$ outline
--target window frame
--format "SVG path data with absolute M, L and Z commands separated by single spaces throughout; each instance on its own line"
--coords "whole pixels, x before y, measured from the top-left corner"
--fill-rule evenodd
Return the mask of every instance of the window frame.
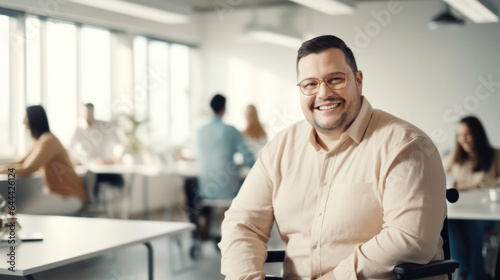
M 176 140 L 172 137 L 173 133 L 172 129 L 173 125 L 171 124 L 176 121 L 173 115 L 172 105 L 172 66 L 173 66 L 171 57 L 172 53 L 172 46 L 177 45 L 186 46 L 189 50 L 188 73 L 188 85 L 192 80 L 191 74 L 192 70 L 193 51 L 198 48 L 196 45 L 170 40 L 163 39 L 151 36 L 138 35 L 134 37 L 134 42 L 138 37 L 145 38 L 145 49 L 146 53 L 144 55 L 146 62 L 145 71 L 147 72 L 140 75 L 145 75 L 146 79 L 146 86 L 147 100 L 145 101 L 146 105 L 145 111 L 148 112 L 146 119 L 150 119 L 151 110 L 150 106 L 151 86 L 151 80 L 149 77 L 148 73 L 151 69 L 150 60 L 150 44 L 156 42 L 164 43 L 168 45 L 167 58 L 167 72 L 168 70 L 166 85 L 167 83 L 167 100 L 166 109 L 168 123 L 167 124 L 167 139 L 151 139 L 153 144 L 155 144 L 163 140 L 167 142 L 167 145 L 173 145 L 173 146 L 185 143 L 192 137 L 190 129 L 186 139 Z M 187 126 L 191 129 L 193 123 L 192 112 L 192 105 L 188 104 L 189 108 Z M 134 65 L 134 89 L 142 86 L 141 84 L 137 84 L 138 80 Z M 186 93 L 189 101 L 192 96 L 192 86 L 189 85 Z M 136 107 L 135 98 L 136 91 L 134 90 L 134 114 L 138 111 Z M 149 134 L 152 128 L 149 121 L 146 128 Z M 134 57 L 137 51 L 133 49 Z M 135 116 L 141 119 L 141 116 Z

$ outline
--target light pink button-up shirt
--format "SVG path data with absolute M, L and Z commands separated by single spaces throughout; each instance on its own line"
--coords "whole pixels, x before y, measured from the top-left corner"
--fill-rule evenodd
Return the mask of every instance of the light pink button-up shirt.
M 315 131 L 307 121 L 299 122 L 276 136 L 264 149 L 226 215 L 222 227 L 222 240 L 220 244 L 222 255 L 222 273 L 229 279 L 264 279 L 263 266 L 266 256 L 266 245 L 275 219 L 281 236 L 286 244 L 286 258 L 284 262 L 284 279 L 315 279 L 333 270 L 337 280 L 360 279 L 395 279 L 392 270 L 395 265 L 404 262 L 426 263 L 431 260 L 443 259 L 442 242 L 440 233 L 446 213 L 445 187 L 446 183 L 440 155 L 431 140 L 418 128 L 382 111 L 373 109 L 364 97 L 362 107 L 358 116 L 332 149 L 327 152 L 317 143 Z M 445 275 L 434 279 L 446 279 Z

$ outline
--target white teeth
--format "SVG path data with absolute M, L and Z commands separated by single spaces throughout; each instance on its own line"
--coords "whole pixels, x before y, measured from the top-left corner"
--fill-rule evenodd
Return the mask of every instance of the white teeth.
M 327 110 L 335 108 L 339 106 L 340 104 L 341 103 L 336 103 L 338 104 L 335 104 L 327 106 L 322 106 L 318 107 L 320 111 L 321 110 Z

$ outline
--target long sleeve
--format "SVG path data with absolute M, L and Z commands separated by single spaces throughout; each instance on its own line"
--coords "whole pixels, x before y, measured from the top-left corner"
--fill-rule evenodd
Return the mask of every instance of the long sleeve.
M 383 183 L 383 198 L 382 203 L 384 211 L 382 231 L 364 244 L 356 246 L 354 252 L 333 270 L 337 279 L 358 279 L 356 275 L 361 276 L 362 279 L 386 279 L 391 277 L 391 272 L 394 265 L 405 262 L 426 263 L 432 260 L 436 253 L 436 248 L 441 246 L 441 240 L 439 236 L 446 213 L 445 190 L 446 182 L 439 153 L 427 139 L 417 138 L 403 148 L 399 154 L 394 155 L 394 159 L 388 168 L 386 179 Z
M 273 222 L 272 195 L 272 183 L 266 168 L 260 160 L 253 167 L 229 210 L 225 213 L 225 218 L 222 224 L 222 240 L 219 245 L 222 253 L 221 273 L 225 275 L 227 280 L 238 279 L 264 279 L 263 265 L 267 256 L 266 252 L 267 248 L 266 244 L 269 239 Z
M 43 138 L 43 140 L 41 135 L 40 138 L 36 142 L 31 150 L 23 162 L 16 169 L 16 173 L 20 175 L 25 175 L 30 174 L 35 172 L 52 160 L 56 154 L 58 150 L 56 147 L 56 142 L 46 140 L 50 140 L 50 138 Z
M 8 170 L 8 169 L 13 168 L 15 168 L 17 173 L 17 169 L 22 167 L 22 165 L 25 161 L 30 155 L 33 149 L 33 145 L 31 145 L 26 154 L 21 158 L 14 162 L 8 163 L 4 163 L 0 165 L 0 174 L 7 174 L 11 173 Z

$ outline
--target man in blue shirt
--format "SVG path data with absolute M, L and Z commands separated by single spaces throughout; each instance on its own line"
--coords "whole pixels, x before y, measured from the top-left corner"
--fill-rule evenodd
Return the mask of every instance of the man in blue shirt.
M 242 183 L 239 166 L 234 161 L 234 155 L 239 152 L 243 155 L 244 159 L 243 165 L 250 167 L 254 164 L 255 160 L 252 153 L 245 144 L 243 136 L 235 127 L 223 123 L 222 118 L 225 112 L 226 98 L 220 94 L 216 94 L 211 100 L 210 105 L 215 115 L 213 119 L 207 124 L 201 127 L 197 133 L 197 141 L 199 168 L 199 173 L 198 178 L 189 178 L 185 180 L 184 190 L 186 195 L 187 210 L 190 222 L 196 224 L 196 231 L 193 231 L 193 238 L 195 242 L 190 250 L 190 256 L 194 259 L 199 256 L 199 247 L 198 238 L 203 240 L 209 237 L 214 241 L 218 251 L 217 243 L 220 241 L 220 233 L 215 233 L 211 229 L 211 220 L 217 215 L 215 210 L 203 204 L 203 199 L 233 199 L 237 194 Z M 203 217 L 206 219 L 204 223 L 199 219 Z
M 241 185 L 240 167 L 235 163 L 233 158 L 235 154 L 239 152 L 243 155 L 244 159 L 243 165 L 250 167 L 254 164 L 255 160 L 252 153 L 246 146 L 242 134 L 235 127 L 223 123 L 222 121 L 225 111 L 226 98 L 220 94 L 216 94 L 211 100 L 210 105 L 215 115 L 210 122 L 199 129 L 197 135 L 197 143 L 200 169 L 199 174 L 199 190 L 202 198 L 217 199 L 231 199 L 235 197 L 238 192 Z

